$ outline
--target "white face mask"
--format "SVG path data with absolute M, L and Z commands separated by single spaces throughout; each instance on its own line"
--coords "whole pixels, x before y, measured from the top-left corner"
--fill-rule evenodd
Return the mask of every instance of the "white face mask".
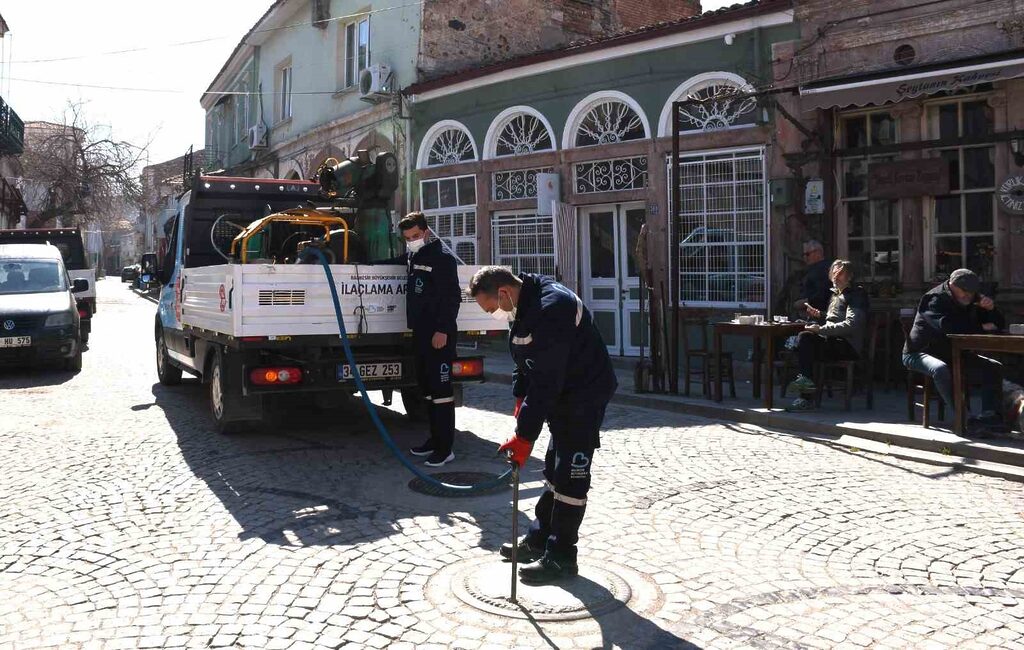
M 491 312 L 491 316 L 496 320 L 504 322 L 513 322 L 516 317 L 516 308 L 513 304 L 512 310 L 506 310 L 501 307 L 501 296 L 499 293 L 498 302 L 498 307 L 495 311 Z
M 417 253 L 426 243 L 425 237 L 420 239 L 414 240 L 406 241 L 407 248 L 410 253 Z

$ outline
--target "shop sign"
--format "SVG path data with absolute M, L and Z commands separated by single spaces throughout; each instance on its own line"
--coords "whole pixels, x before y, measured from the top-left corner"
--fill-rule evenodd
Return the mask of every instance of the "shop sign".
M 868 196 L 872 199 L 893 199 L 923 196 L 931 196 L 948 194 L 950 190 L 949 167 L 947 162 L 940 158 L 873 163 L 868 166 Z
M 999 203 L 1003 210 L 1008 213 L 1018 215 L 1024 214 L 1024 175 L 1009 175 L 1001 184 L 997 192 Z

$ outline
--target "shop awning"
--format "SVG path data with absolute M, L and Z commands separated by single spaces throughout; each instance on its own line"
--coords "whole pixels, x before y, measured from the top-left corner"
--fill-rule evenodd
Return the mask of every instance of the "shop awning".
M 881 105 L 936 93 L 954 91 L 966 87 L 1024 76 L 1024 49 L 997 55 L 918 66 L 910 66 L 888 71 L 815 81 L 800 87 L 800 94 L 804 99 L 804 109 L 856 106 Z

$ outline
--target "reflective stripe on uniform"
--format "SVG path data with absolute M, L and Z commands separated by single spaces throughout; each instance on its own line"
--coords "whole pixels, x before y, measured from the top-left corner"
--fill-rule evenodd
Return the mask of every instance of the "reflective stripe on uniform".
M 433 401 L 431 396 L 424 396 L 423 399 L 428 402 L 432 402 Z
M 435 404 L 442 404 L 453 403 L 455 400 L 454 396 L 452 397 L 439 398 L 431 401 Z
M 577 303 L 577 310 L 575 323 L 577 327 L 579 326 L 582 321 L 584 312 L 584 306 L 582 301 L 577 295 L 576 299 Z
M 413 269 L 415 270 L 419 270 L 427 272 L 432 272 L 432 268 L 431 266 L 419 265 L 413 265 Z
M 532 343 L 533 339 L 532 334 L 522 337 L 513 337 L 511 342 L 515 345 L 528 345 Z
M 551 483 L 545 480 L 545 488 L 552 493 L 555 500 L 571 505 L 581 507 L 585 506 L 587 503 L 587 498 L 579 499 L 571 497 L 558 493 L 554 488 Z

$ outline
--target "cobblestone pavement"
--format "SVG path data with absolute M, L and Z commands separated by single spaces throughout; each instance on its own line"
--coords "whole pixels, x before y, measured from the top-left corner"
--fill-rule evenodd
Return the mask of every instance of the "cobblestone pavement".
M 442 499 L 410 492 L 407 473 L 387 454 L 357 403 L 324 414 L 293 407 L 289 426 L 227 438 L 212 432 L 203 388 L 193 381 L 171 389 L 156 385 L 150 338 L 154 306 L 109 279 L 99 284 L 101 303 L 83 373 L 3 371 L 0 380 L 0 649 L 47 647 L 118 648 L 199 647 L 305 648 L 318 647 L 462 648 L 877 647 L 1024 647 L 1024 501 L 1020 484 L 844 450 L 790 436 L 639 409 L 610 407 L 583 536 L 582 564 L 614 575 L 629 606 L 600 610 L 597 617 L 558 621 L 502 617 L 453 597 L 454 571 L 488 562 L 510 531 L 508 492 L 477 498 Z M 467 407 L 459 410 L 458 471 L 498 471 L 493 444 L 507 435 L 512 423 L 506 386 L 481 386 L 467 391 Z M 536 459 L 524 474 L 521 524 L 541 489 Z M 385 418 L 403 444 L 418 440 L 416 428 L 396 412 Z

